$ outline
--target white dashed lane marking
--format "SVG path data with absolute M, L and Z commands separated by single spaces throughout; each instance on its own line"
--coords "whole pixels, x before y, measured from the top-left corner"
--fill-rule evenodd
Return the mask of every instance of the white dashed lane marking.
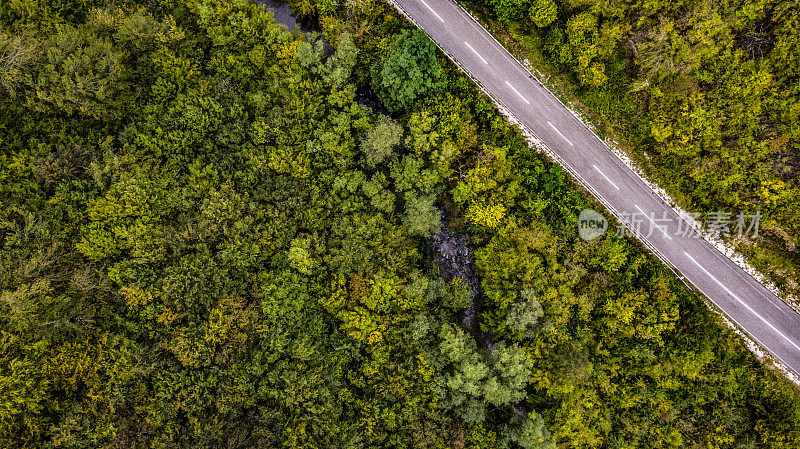
M 472 47 L 469 43 L 465 41 L 464 44 L 485 64 L 488 65 L 488 62 Z
M 607 176 L 595 165 L 593 165 L 593 168 L 605 178 L 616 190 L 620 190 L 620 188 Z
M 420 0 L 443 24 L 445 22 L 427 2 L 424 1 L 426 0 Z
M 572 142 L 568 139 L 549 121 L 547 121 L 547 124 L 562 138 L 571 146 L 574 146 Z
M 668 235 L 667 231 L 665 227 L 659 226 L 657 225 L 652 217 L 644 212 L 638 205 L 634 204 L 634 205 L 639 211 L 641 213 L 649 220 L 654 227 L 658 229 L 662 232 L 664 237 L 672 241 L 672 237 Z
M 530 105 L 530 102 L 512 85 L 507 81 L 505 81 L 508 87 L 512 89 L 526 104 Z

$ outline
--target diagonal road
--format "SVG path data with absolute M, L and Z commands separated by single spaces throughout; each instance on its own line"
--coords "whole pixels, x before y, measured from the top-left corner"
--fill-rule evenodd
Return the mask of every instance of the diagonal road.
M 618 217 L 626 221 L 637 233 L 638 238 L 686 281 L 692 284 L 763 348 L 795 374 L 800 375 L 800 315 L 705 240 L 687 231 L 689 225 L 624 163 L 590 130 L 567 109 L 500 45 L 492 36 L 451 0 L 389 0 L 436 41 L 439 46 L 517 120 L 525 128 L 546 144 L 554 157 Z

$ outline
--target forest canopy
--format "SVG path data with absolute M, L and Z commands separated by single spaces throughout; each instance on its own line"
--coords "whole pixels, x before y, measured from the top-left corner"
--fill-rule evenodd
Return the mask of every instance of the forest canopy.
M 319 33 L 287 32 L 264 7 L 244 0 L 79 1 L 21 0 L 0 4 L 0 315 L 0 447 L 219 447 L 354 448 L 755 447 L 792 448 L 800 445 L 800 396 L 792 385 L 749 352 L 740 339 L 636 243 L 610 235 L 587 243 L 576 236 L 576 212 L 593 204 L 572 185 L 564 172 L 534 152 L 488 101 L 426 38 L 381 2 L 290 2 L 297 16 Z

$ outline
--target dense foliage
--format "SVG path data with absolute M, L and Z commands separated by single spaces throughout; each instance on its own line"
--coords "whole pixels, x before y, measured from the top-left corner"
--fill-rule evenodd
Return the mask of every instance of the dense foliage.
M 533 153 L 469 82 L 385 4 L 367 0 L 340 7 L 307 1 L 292 3 L 301 18 L 319 24 L 332 52 L 314 37 L 284 31 L 262 7 L 245 1 L 77 2 L 19 0 L 0 4 L 0 285 L 0 442 L 3 447 L 503 447 L 797 447 L 800 442 L 800 399 L 793 386 L 758 363 L 737 337 L 714 319 L 704 306 L 632 243 L 610 237 L 587 243 L 576 239 L 576 212 L 588 204 L 562 172 Z M 469 279 L 445 276 L 428 239 L 447 226 L 469 237 L 482 290 L 478 320 L 484 332 L 462 327 L 462 314 L 470 305 Z M 386 109 L 368 94 L 371 86 Z
M 557 71 L 569 74 L 580 98 L 602 121 L 625 139 L 628 147 L 647 171 L 689 210 L 705 214 L 722 211 L 734 217 L 739 213 L 762 213 L 761 232 L 754 243 L 745 238 L 739 249 L 746 253 L 788 293 L 800 295 L 800 224 L 796 219 L 800 204 L 800 3 L 790 0 L 772 0 L 711 2 L 703 0 L 658 1 L 514 0 L 475 0 L 467 3 L 497 19 L 504 35 L 506 31 L 529 52 L 530 57 L 554 65 Z

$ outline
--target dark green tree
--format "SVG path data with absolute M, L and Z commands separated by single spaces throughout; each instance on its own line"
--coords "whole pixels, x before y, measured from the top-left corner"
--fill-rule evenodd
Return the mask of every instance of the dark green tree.
M 376 60 L 371 67 L 371 75 L 372 87 L 387 108 L 394 112 L 401 112 L 409 108 L 415 100 L 443 86 L 445 82 L 442 70 L 437 60 L 437 47 L 424 32 L 415 29 L 405 31 L 391 41 L 387 54 L 384 58 Z

